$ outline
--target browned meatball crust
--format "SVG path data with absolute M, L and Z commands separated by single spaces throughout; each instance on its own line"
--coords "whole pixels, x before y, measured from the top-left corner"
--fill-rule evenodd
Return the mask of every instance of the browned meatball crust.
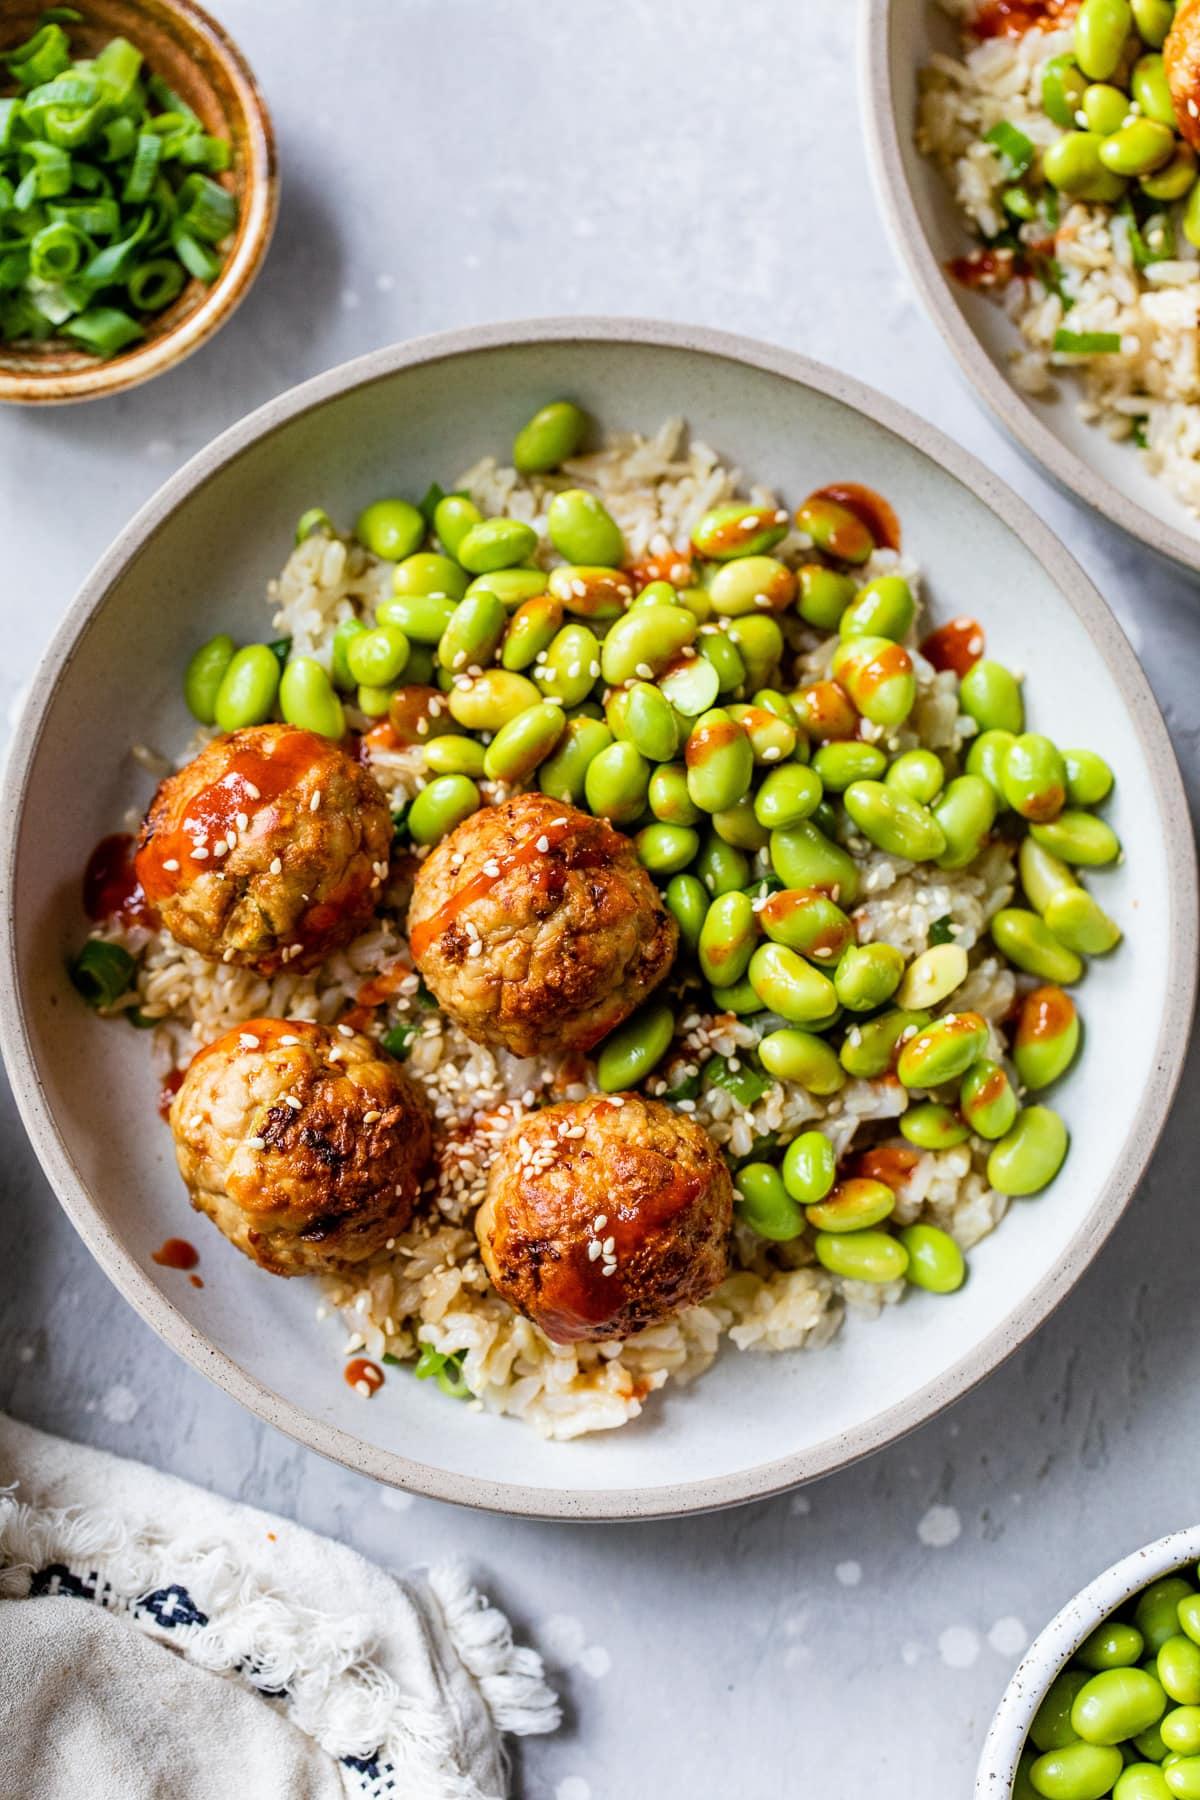
M 1200 0 L 1178 0 L 1172 25 L 1162 48 L 1163 63 L 1178 127 L 1185 140 L 1193 149 L 1200 150 Z
M 485 1201 L 476 1216 L 476 1231 L 488 1275 L 500 1295 L 557 1342 L 623 1338 L 704 1299 L 726 1276 L 732 1213 L 732 1180 L 716 1147 L 699 1125 L 660 1102 L 626 1094 L 551 1106 L 524 1121 L 503 1146 L 491 1170 Z
M 286 725 L 266 725 L 231 733 L 208 744 L 188 765 L 162 782 L 140 830 L 135 867 L 145 895 L 175 940 L 211 959 L 242 965 L 268 975 L 283 966 L 308 968 L 355 934 L 370 919 L 387 878 L 393 827 L 387 803 L 372 775 L 329 739 Z
M 540 793 L 526 793 L 472 815 L 433 850 L 418 872 L 408 919 L 410 942 L 416 964 L 443 1008 L 480 1042 L 503 1045 L 519 1055 L 590 1048 L 630 1014 L 669 971 L 677 945 L 677 928 L 628 839 L 605 822 Z
M 278 1275 L 306 1274 L 364 1260 L 410 1223 L 431 1149 L 429 1110 L 422 1090 L 397 1062 L 365 1036 L 303 1022 L 263 1018 L 240 1025 L 201 1050 L 193 1060 L 172 1105 L 170 1119 L 179 1166 L 195 1207 L 209 1216 L 230 1241 L 262 1267 Z

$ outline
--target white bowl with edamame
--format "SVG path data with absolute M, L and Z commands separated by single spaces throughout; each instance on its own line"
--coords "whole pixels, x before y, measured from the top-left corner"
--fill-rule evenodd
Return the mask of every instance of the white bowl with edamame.
M 1019 1346 L 1082 1274 L 1132 1195 L 1160 1133 L 1183 1061 L 1192 1009 L 1196 950 L 1195 860 L 1183 790 L 1165 726 L 1133 653 L 1092 585 L 1033 513 L 974 460 L 903 408 L 802 357 L 722 333 L 648 322 L 580 319 L 475 328 L 378 351 L 289 391 L 228 431 L 169 480 L 105 554 L 66 616 L 35 680 L 3 787 L 1 1039 L 26 1127 L 61 1202 L 106 1272 L 165 1341 L 259 1416 L 316 1450 L 383 1481 L 460 1503 L 537 1516 L 603 1519 L 667 1516 L 760 1498 L 846 1465 L 938 1414 Z M 158 1123 L 143 1035 L 89 1014 L 69 987 L 63 962 L 80 935 L 79 876 L 100 828 L 146 800 L 146 777 L 129 754 L 132 738 L 178 752 L 190 737 L 179 676 L 196 644 L 219 632 L 257 636 L 262 593 L 301 512 L 318 498 L 334 516 L 353 517 L 378 493 L 422 493 L 431 471 L 453 472 L 510 442 L 515 428 L 553 394 L 570 395 L 607 429 L 652 431 L 674 413 L 753 481 L 770 481 L 792 505 L 822 481 L 852 478 L 886 494 L 904 521 L 906 546 L 921 565 L 935 623 L 967 612 L 982 623 L 997 654 L 1024 673 L 1034 728 L 1101 751 L 1117 774 L 1109 815 L 1126 849 L 1105 890 L 1126 934 L 1120 954 L 1096 962 L 1086 978 L 1086 1045 L 1056 1100 L 1074 1140 L 1064 1171 L 1040 1198 L 1015 1202 L 1001 1229 L 976 1247 L 962 1292 L 893 1307 L 814 1354 L 753 1355 L 727 1349 L 696 1386 L 668 1388 L 627 1428 L 568 1443 L 545 1443 L 509 1421 L 446 1402 L 432 1383 L 397 1380 L 369 1406 L 344 1381 L 307 1283 L 267 1280 L 245 1260 L 205 1242 L 205 1287 L 196 1290 L 151 1255 L 184 1216 L 169 1135 Z M 131 645 L 138 645 L 136 705 L 131 697 Z

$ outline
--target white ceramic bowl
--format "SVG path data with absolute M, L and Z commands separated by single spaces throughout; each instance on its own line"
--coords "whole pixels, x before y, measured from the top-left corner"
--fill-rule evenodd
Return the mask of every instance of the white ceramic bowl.
M 548 1516 L 635 1517 L 709 1508 L 769 1493 L 841 1466 L 922 1422 L 986 1374 L 1030 1332 L 1077 1279 L 1124 1207 L 1157 1138 L 1181 1064 L 1191 1010 L 1196 934 L 1195 866 L 1182 788 L 1163 722 L 1127 642 L 1084 576 L 1032 513 L 972 459 L 896 405 L 800 358 L 720 334 L 628 321 L 577 320 L 477 329 L 378 352 L 303 385 L 232 428 L 168 482 L 105 555 L 67 615 L 35 680 L 4 787 L 2 1039 L 25 1121 L 54 1188 L 102 1266 L 166 1341 L 256 1412 L 313 1447 L 384 1480 L 457 1501 Z M 1076 1140 L 1064 1172 L 1043 1199 L 1016 1204 L 1001 1230 L 972 1254 L 970 1283 L 954 1298 L 915 1297 L 876 1322 L 855 1323 L 821 1353 L 766 1357 L 729 1350 L 697 1385 L 659 1394 L 633 1426 L 569 1445 L 546 1445 L 521 1426 L 449 1404 L 430 1385 L 396 1378 L 367 1405 L 341 1380 L 339 1328 L 316 1320 L 312 1286 L 266 1278 L 189 1213 L 155 1098 L 144 1037 L 87 1014 L 64 979 L 63 958 L 82 933 L 77 883 L 89 850 L 152 786 L 127 753 L 131 738 L 177 750 L 189 736 L 179 675 L 193 646 L 221 628 L 245 638 L 262 636 L 264 584 L 287 555 L 297 514 L 316 502 L 344 520 L 378 492 L 421 492 L 432 475 L 446 480 L 485 450 L 506 450 L 515 426 L 550 395 L 569 392 L 609 427 L 655 428 L 667 414 L 685 412 L 698 435 L 795 502 L 821 480 L 856 477 L 890 496 L 927 575 L 935 613 L 978 615 L 996 652 L 1026 672 L 1033 719 L 1066 743 L 1096 744 L 1118 771 L 1112 815 L 1128 857 L 1103 883 L 1128 942 L 1086 977 L 1086 1047 L 1060 1099 Z M 149 1261 L 164 1235 L 194 1228 L 204 1250 L 203 1291 Z
M 1169 1534 L 1119 1560 L 1068 1602 L 1034 1641 L 1011 1679 L 990 1726 L 977 1771 L 974 1800 L 1010 1800 L 1018 1760 L 1034 1716 L 1049 1685 L 1085 1639 L 1102 1622 L 1152 1582 L 1200 1558 L 1200 1525 Z
M 1023 451 L 1067 490 L 1149 547 L 1188 568 L 1200 570 L 1200 523 L 1146 470 L 1132 446 L 1115 443 L 1077 415 L 1081 386 L 1065 371 L 1053 399 L 1031 398 L 1013 385 L 1008 372 L 1010 351 L 1021 342 L 1018 332 L 1001 307 L 981 293 L 971 292 L 946 274 L 946 264 L 973 243 L 948 186 L 933 163 L 919 154 L 914 141 L 919 72 L 935 51 L 960 56 L 959 28 L 935 0 L 866 0 L 860 23 L 862 108 L 877 191 L 896 251 L 907 267 L 921 301 L 973 389 Z

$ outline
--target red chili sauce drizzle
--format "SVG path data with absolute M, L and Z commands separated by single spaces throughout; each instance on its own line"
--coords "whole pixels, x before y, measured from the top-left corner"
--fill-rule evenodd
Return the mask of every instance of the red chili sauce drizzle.
M 83 879 L 83 906 L 88 917 L 96 923 L 119 920 L 129 925 L 153 926 L 154 916 L 134 863 L 134 838 L 128 832 L 106 836 L 96 846 L 88 860 Z
M 1061 989 L 1053 986 L 1044 986 L 1033 991 L 1026 996 L 1021 1009 L 1016 1040 L 1019 1044 L 1029 1044 L 1057 1038 L 1069 1030 L 1076 1013 L 1073 1002 Z
M 355 1358 L 346 1364 L 344 1370 L 344 1380 L 357 1391 L 359 1382 L 365 1384 L 371 1391 L 367 1397 L 372 1397 L 384 1385 L 385 1377 L 381 1367 L 366 1358 Z
M 899 520 L 890 503 L 870 487 L 852 482 L 834 482 L 817 489 L 810 498 L 824 498 L 838 503 L 857 518 L 871 534 L 876 544 L 898 552 L 901 547 L 901 530 Z
M 227 839 L 230 831 L 238 832 L 237 819 L 243 813 L 254 823 L 254 815 L 294 792 L 315 762 L 327 755 L 324 741 L 307 732 L 286 731 L 268 740 L 266 745 L 241 745 L 232 752 L 219 779 L 176 802 L 183 815 L 176 820 L 165 817 L 136 856 L 136 871 L 149 902 L 156 903 L 177 891 L 181 873 L 220 872 L 221 858 L 213 855 L 214 845 Z M 197 860 L 192 854 L 197 840 L 208 850 L 208 857 Z
M 172 1069 L 166 1074 L 161 1085 L 157 1105 L 159 1117 L 165 1120 L 169 1117 L 171 1106 L 184 1078 L 184 1072 L 179 1069 Z
M 854 1172 L 858 1177 L 877 1180 L 895 1190 L 906 1183 L 919 1159 L 917 1151 L 904 1147 L 883 1145 L 864 1150 L 853 1162 Z
M 199 1253 L 189 1241 L 176 1237 L 168 1237 L 152 1255 L 152 1259 L 157 1265 L 177 1270 L 188 1271 L 195 1268 L 199 1261 Z
M 855 687 L 865 701 L 876 695 L 885 683 L 893 678 L 911 673 L 912 667 L 911 659 L 903 646 L 891 642 L 886 648 L 871 656 L 855 669 Z
M 1020 36 L 1032 28 L 1048 32 L 1055 29 L 1077 10 L 1078 0 L 984 0 L 969 25 L 970 32 L 978 39 Z
M 578 838 L 579 827 L 565 818 L 561 823 L 551 823 L 525 843 L 506 853 L 489 859 L 496 872 L 492 874 L 482 871 L 464 884 L 429 918 L 418 921 L 409 932 L 411 953 L 419 961 L 424 952 L 451 926 L 466 907 L 487 895 L 497 883 L 517 868 L 529 865 L 565 845 L 565 854 L 556 866 L 574 869 L 606 865 L 619 852 L 621 841 L 607 826 Z
M 649 557 L 629 567 L 626 572 L 631 578 L 636 591 L 640 592 L 653 582 L 666 580 L 678 588 L 690 585 L 692 579 L 691 562 L 692 550 L 688 547 L 682 550 L 674 550 L 662 555 Z
M 950 671 L 961 678 L 983 656 L 986 646 L 985 634 L 979 623 L 970 617 L 960 616 L 951 620 L 928 635 L 921 643 L 921 654 L 939 671 Z

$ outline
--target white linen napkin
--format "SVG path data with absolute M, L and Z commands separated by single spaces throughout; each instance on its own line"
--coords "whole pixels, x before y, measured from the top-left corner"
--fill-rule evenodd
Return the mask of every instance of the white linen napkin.
M 534 1651 L 514 1644 L 508 1621 L 478 1595 L 457 1566 L 398 1579 L 338 1543 L 139 1464 L 50 1437 L 0 1415 L 0 1795 L 6 1800 L 319 1800 L 504 1800 L 509 1788 L 501 1735 L 552 1732 L 560 1710 Z

